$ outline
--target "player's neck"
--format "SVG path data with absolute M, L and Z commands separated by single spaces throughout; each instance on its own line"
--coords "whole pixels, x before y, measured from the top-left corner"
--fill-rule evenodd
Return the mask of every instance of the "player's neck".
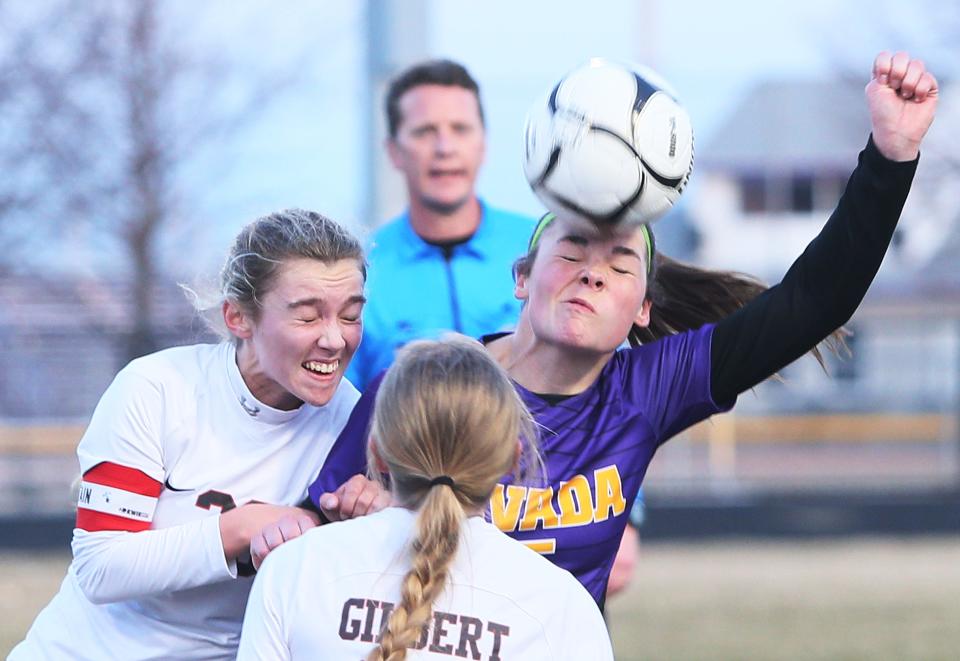
M 421 200 L 411 199 L 409 213 L 411 225 L 416 233 L 427 242 L 439 243 L 471 237 L 476 231 L 481 221 L 482 210 L 479 201 L 475 196 L 471 196 L 467 201 L 449 213 L 432 208 L 424 204 Z
M 304 402 L 284 389 L 264 372 L 255 353 L 248 342 L 242 342 L 237 349 L 236 356 L 236 363 L 242 379 L 252 395 L 261 403 L 276 409 L 289 411 L 299 408 Z
M 540 340 L 534 334 L 525 315 L 521 315 L 516 331 L 488 345 L 489 350 L 500 365 L 505 368 L 512 379 L 529 391 L 541 394 L 574 395 L 584 391 L 594 383 L 610 358 L 609 354 L 581 353 L 571 352 L 569 348 Z

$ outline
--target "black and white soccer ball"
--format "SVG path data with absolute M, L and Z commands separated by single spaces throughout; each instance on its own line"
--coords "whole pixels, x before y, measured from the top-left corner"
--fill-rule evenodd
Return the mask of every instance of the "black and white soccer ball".
M 636 224 L 652 222 L 667 212 L 681 195 L 691 175 L 694 157 L 692 129 L 688 114 L 667 85 L 656 73 L 643 67 L 629 66 L 598 58 L 569 72 L 529 112 L 526 120 L 524 170 L 528 181 L 537 195 L 550 211 L 575 215 L 598 224 Z

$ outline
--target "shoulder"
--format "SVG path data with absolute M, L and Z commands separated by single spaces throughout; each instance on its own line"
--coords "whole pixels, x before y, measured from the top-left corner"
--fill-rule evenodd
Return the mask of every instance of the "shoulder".
M 78 457 L 84 471 L 104 460 L 139 469 L 157 481 L 163 480 L 162 468 L 168 424 L 185 425 L 192 417 L 197 405 L 197 392 L 207 387 L 212 379 L 225 378 L 224 360 L 233 347 L 227 344 L 217 345 L 193 345 L 163 350 L 134 360 L 121 370 L 101 398 L 78 446 Z
M 134 359 L 123 368 L 119 375 L 138 377 L 148 381 L 159 382 L 171 380 L 178 381 L 188 380 L 200 374 L 209 374 L 222 357 L 223 353 L 230 350 L 229 344 L 200 344 L 174 347 L 166 349 Z
M 312 544 L 319 546 L 333 543 L 337 545 L 347 544 L 346 548 L 374 548 L 378 555 L 388 544 L 389 540 L 400 540 L 400 544 L 404 544 L 416 521 L 416 513 L 403 507 L 391 506 L 372 514 L 318 527 L 310 531 Z
M 551 585 L 557 585 L 569 580 L 580 585 L 572 575 L 526 545 L 503 532 L 491 522 L 471 519 L 471 531 L 473 539 L 481 541 L 483 554 L 487 562 L 491 562 L 502 568 L 509 568 L 504 573 L 504 577 L 508 583 L 518 577 L 527 577 L 531 585 L 549 581 Z
M 198 392 L 208 390 L 214 382 L 226 379 L 225 361 L 228 355 L 232 355 L 233 347 L 227 343 L 215 344 L 201 344 L 169 348 L 133 360 L 120 370 L 98 403 L 98 409 L 118 411 L 124 410 L 144 412 L 152 411 L 154 415 L 161 415 L 164 410 L 178 410 L 181 414 L 196 400 Z
M 575 613 L 597 611 L 596 603 L 580 582 L 567 570 L 555 564 L 542 555 L 497 529 L 495 525 L 486 521 L 475 523 L 472 527 L 474 540 L 483 540 L 478 549 L 486 567 L 495 567 L 491 585 L 530 613 L 534 613 L 545 622 L 551 621 L 564 610 L 571 610 Z M 556 604 L 564 604 L 561 609 Z
M 652 342 L 634 347 L 626 348 L 617 351 L 608 366 L 622 366 L 628 369 L 639 363 L 643 364 L 645 369 L 672 369 L 684 367 L 677 362 L 700 356 L 709 359 L 709 351 L 715 324 L 710 323 L 691 331 L 686 331 L 666 336 Z
M 414 514 L 401 508 L 390 507 L 373 514 L 344 521 L 326 524 L 312 529 L 296 539 L 286 543 L 269 554 L 264 566 L 271 564 L 274 572 L 282 572 L 284 576 L 297 577 L 297 582 L 311 584 L 335 581 L 344 575 L 359 571 L 382 571 L 386 569 L 398 549 L 406 543 L 413 525 Z
M 361 395 L 358 389 L 345 377 L 343 377 L 333 397 L 322 409 L 328 411 L 332 416 L 346 420 L 359 400 Z

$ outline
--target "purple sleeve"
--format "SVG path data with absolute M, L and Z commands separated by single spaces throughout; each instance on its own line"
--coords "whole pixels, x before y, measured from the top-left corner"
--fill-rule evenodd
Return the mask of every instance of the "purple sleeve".
M 692 425 L 716 413 L 729 410 L 737 400 L 717 404 L 712 398 L 710 384 L 710 353 L 713 325 L 709 324 L 696 330 L 665 337 L 655 342 L 629 350 L 624 357 L 624 383 L 626 400 L 644 410 L 659 444 Z
M 371 381 L 356 404 L 344 428 L 339 435 L 324 463 L 317 478 L 309 488 L 309 498 L 319 510 L 319 499 L 322 494 L 334 491 L 350 478 L 357 474 L 365 474 L 367 469 L 366 453 L 369 424 L 372 416 L 375 399 L 383 374 Z

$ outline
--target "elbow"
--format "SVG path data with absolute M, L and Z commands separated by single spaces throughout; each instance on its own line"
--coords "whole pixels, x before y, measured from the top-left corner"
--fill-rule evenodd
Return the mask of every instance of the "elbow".
M 108 583 L 103 576 L 103 572 L 80 567 L 75 565 L 75 575 L 81 591 L 86 599 L 91 603 L 97 605 L 102 605 L 122 600 L 121 597 L 105 587 Z
M 112 581 L 109 570 L 111 553 L 101 544 L 78 544 L 75 536 L 73 547 L 74 559 L 71 568 L 80 589 L 86 599 L 93 604 L 102 605 L 123 600 L 129 596 L 120 593 L 116 579 Z

